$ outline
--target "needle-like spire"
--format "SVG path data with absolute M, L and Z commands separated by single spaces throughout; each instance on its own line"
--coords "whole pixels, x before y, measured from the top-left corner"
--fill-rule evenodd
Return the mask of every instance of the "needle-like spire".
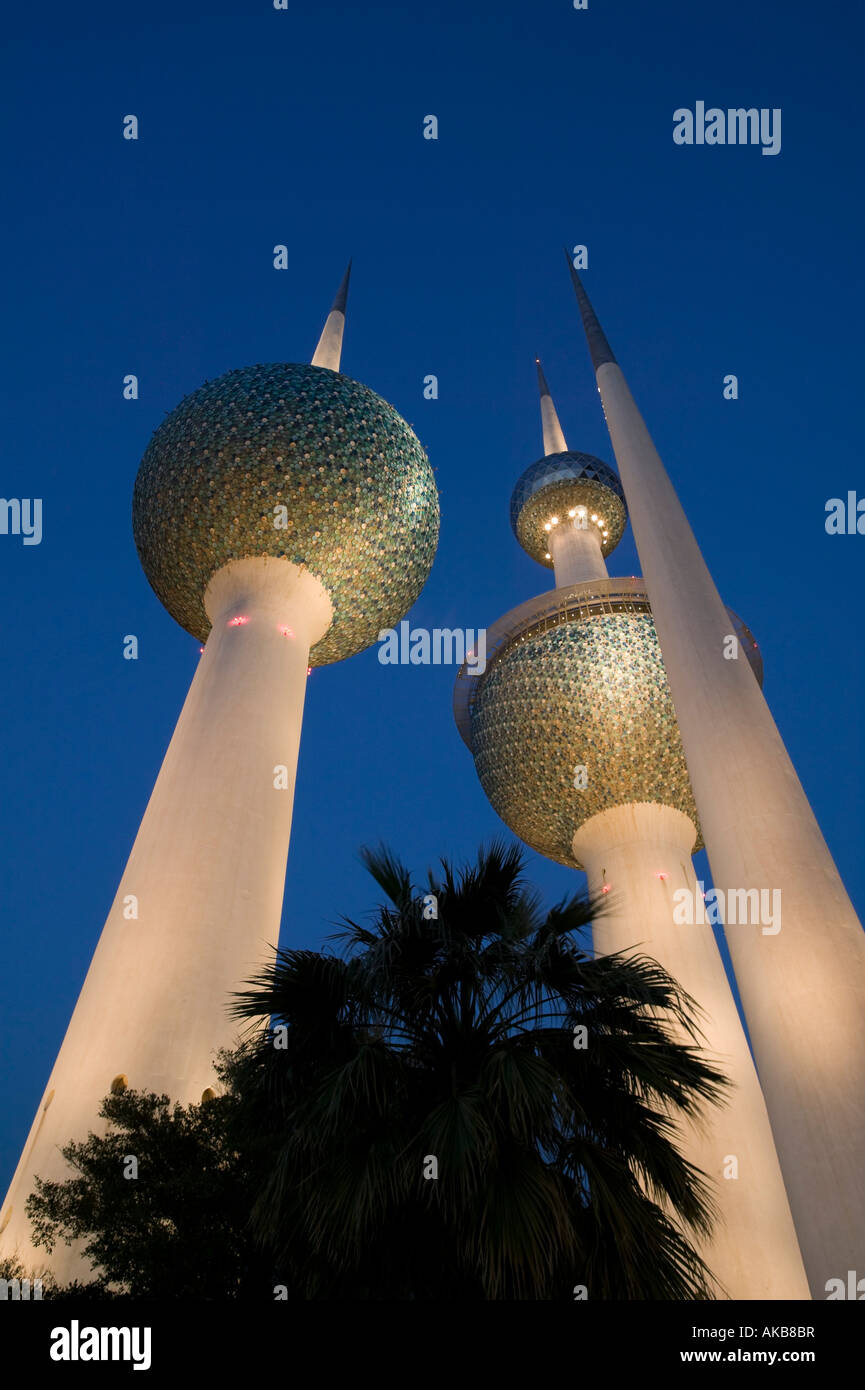
M 565 248 L 565 254 L 577 300 L 593 366 L 596 372 L 603 363 L 616 363 L 616 359 L 612 351 L 578 275 L 569 252 Z
M 311 365 L 339 371 L 346 314 L 346 307 L 351 267 L 350 261 L 334 300 L 312 360 Z
M 544 452 L 545 456 L 567 452 L 567 445 L 541 364 L 540 359 L 536 357 L 542 423 Z

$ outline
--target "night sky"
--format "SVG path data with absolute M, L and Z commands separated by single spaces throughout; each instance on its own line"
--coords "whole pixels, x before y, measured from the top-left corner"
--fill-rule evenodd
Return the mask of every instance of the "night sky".
M 206 379 L 254 362 L 309 360 L 349 255 L 355 258 L 342 369 L 386 397 L 414 427 L 435 466 L 443 514 L 437 562 L 410 619 L 424 627 L 484 627 L 553 580 L 518 548 L 507 519 L 513 482 L 542 452 L 533 356 L 540 352 L 569 446 L 613 461 L 561 246 L 588 245 L 584 282 L 673 480 L 724 598 L 750 624 L 764 652 L 767 697 L 853 900 L 865 911 L 865 869 L 860 852 L 863 772 L 861 582 L 865 535 L 827 536 L 826 500 L 865 490 L 861 451 L 862 196 L 861 10 L 850 4 L 595 0 L 578 13 L 570 0 L 452 0 L 434 5 L 195 3 L 45 5 L 8 14 L 0 93 L 3 110 L 3 497 L 43 499 L 42 544 L 0 534 L 3 620 L 0 1192 L 12 1174 L 200 655 L 199 644 L 172 621 L 148 587 L 131 538 L 131 494 L 141 453 L 167 411 Z M 372 909 L 378 893 L 357 860 L 360 845 L 387 841 L 420 875 L 443 854 L 461 860 L 504 829 L 488 804 L 451 718 L 453 668 L 381 666 L 376 649 L 314 672 L 308 684 L 281 942 L 317 947 L 340 919 Z M 782 151 L 673 144 L 673 111 L 696 105 L 782 109 Z M 584 885 L 584 878 L 529 853 L 529 874 L 552 902 Z M 640 573 L 630 529 L 608 564 L 613 575 Z M 125 374 L 140 377 L 140 399 L 123 400 Z M 127 113 L 139 116 L 140 139 L 121 138 Z M 739 400 L 722 398 L 725 374 L 739 376 Z M 123 660 L 124 635 L 138 635 L 139 660 Z M 273 246 L 288 245 L 290 268 L 273 269 Z M 439 117 L 439 140 L 422 138 L 426 115 Z M 439 400 L 423 399 L 423 378 L 438 376 Z

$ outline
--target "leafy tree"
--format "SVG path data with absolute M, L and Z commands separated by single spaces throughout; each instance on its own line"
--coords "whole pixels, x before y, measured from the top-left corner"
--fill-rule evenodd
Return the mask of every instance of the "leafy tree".
M 7 1256 L 0 1258 L 0 1281 L 4 1281 L 6 1285 L 5 1299 L 13 1301 L 38 1301 L 46 1297 L 50 1297 L 56 1288 L 56 1284 L 49 1270 L 44 1267 L 26 1267 L 16 1256 Z
M 26 1206 L 36 1241 L 50 1252 L 59 1239 L 84 1241 L 83 1251 L 97 1269 L 94 1282 L 65 1287 L 65 1295 L 122 1292 L 145 1298 L 230 1298 L 271 1296 L 270 1263 L 257 1246 L 248 1229 L 248 1213 L 267 1170 L 268 1144 L 244 1135 L 241 1147 L 236 1132 L 237 1098 L 230 1092 L 195 1106 L 172 1105 L 168 1098 L 129 1089 L 105 1098 L 99 1114 L 110 1123 L 107 1134 L 68 1144 L 62 1153 L 78 1175 L 61 1183 L 38 1180 Z M 132 1171 L 129 1158 L 137 1160 L 137 1176 L 124 1176 Z

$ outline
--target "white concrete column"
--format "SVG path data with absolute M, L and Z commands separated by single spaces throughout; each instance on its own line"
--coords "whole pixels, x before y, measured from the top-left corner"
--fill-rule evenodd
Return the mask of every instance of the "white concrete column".
M 781 894 L 781 930 L 765 933 L 762 924 L 726 925 L 728 942 L 805 1263 L 815 1299 L 826 1297 L 826 1282 L 853 1269 L 865 1273 L 865 936 L 760 688 L 744 657 L 724 659 L 731 623 L 673 487 L 618 365 L 607 359 L 597 367 L 597 379 L 635 535 L 716 888 L 724 894 L 752 889 Z
M 608 572 L 602 552 L 600 535 L 595 524 L 588 520 L 585 530 L 576 524 L 580 519 L 563 516 L 558 524 L 552 528 L 549 534 L 549 546 L 554 568 L 556 589 L 596 579 L 608 579 Z
M 31 1247 L 23 1205 L 35 1175 L 58 1180 L 71 1176 L 58 1147 L 101 1130 L 97 1110 L 115 1077 L 125 1075 L 131 1088 L 153 1090 L 185 1103 L 199 1101 L 205 1088 L 215 1085 L 213 1051 L 233 1044 L 238 1028 L 227 1012 L 230 994 L 271 959 L 278 940 L 309 652 L 331 624 L 333 610 L 327 593 L 313 575 L 284 559 L 260 558 L 230 562 L 212 578 L 204 599 L 212 628 L 3 1209 L 0 1251 L 10 1255 L 16 1248 L 25 1265 L 49 1265 L 61 1280 L 87 1276 L 76 1252 L 61 1245 L 50 1258 Z
M 680 1120 L 680 1151 L 710 1179 L 722 1217 L 710 1243 L 697 1247 L 730 1299 L 809 1299 L 809 1291 L 762 1093 L 711 926 L 697 920 L 697 886 L 691 860 L 696 831 L 689 817 L 669 806 L 643 803 L 612 808 L 594 816 L 574 834 L 574 853 L 588 874 L 590 893 L 600 895 L 606 887 L 608 912 L 597 918 L 592 931 L 598 955 L 632 950 L 655 959 L 697 1003 L 705 1015 L 700 1021 L 707 1058 L 730 1079 L 734 1088 L 726 1106 L 707 1109 L 701 1129 Z M 674 921 L 674 907 L 687 901 L 694 905 L 691 924 Z

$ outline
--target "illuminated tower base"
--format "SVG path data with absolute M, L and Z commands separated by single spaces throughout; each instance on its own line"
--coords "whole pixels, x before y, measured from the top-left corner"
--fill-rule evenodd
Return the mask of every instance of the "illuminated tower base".
M 238 1028 L 227 1012 L 231 991 L 270 961 L 278 940 L 309 653 L 332 621 L 331 601 L 319 581 L 286 560 L 260 558 L 233 562 L 215 575 L 204 597 L 212 628 L 4 1206 L 3 1252 L 16 1251 L 25 1264 L 43 1265 L 47 1255 L 32 1248 L 23 1206 L 36 1175 L 60 1181 L 72 1175 L 58 1148 L 104 1127 L 97 1110 L 114 1082 L 168 1096 L 183 1103 L 199 1102 L 205 1089 L 215 1086 L 213 1050 L 232 1045 Z M 60 1280 L 86 1275 L 75 1249 L 60 1244 L 47 1262 Z
M 591 895 L 608 894 L 608 910 L 592 924 L 597 954 L 639 950 L 657 961 L 698 1004 L 707 1057 L 735 1087 L 726 1106 L 706 1109 L 700 1127 L 680 1121 L 680 1151 L 710 1179 L 721 1215 L 710 1242 L 697 1246 L 721 1286 L 717 1296 L 734 1298 L 806 1300 L 810 1297 L 762 1093 L 711 927 L 692 910 L 690 923 L 673 923 L 677 892 L 684 889 L 694 905 L 699 891 L 691 860 L 696 834 L 692 820 L 674 807 L 643 803 L 613 807 L 587 820 L 574 835 L 574 854 L 587 871 Z

